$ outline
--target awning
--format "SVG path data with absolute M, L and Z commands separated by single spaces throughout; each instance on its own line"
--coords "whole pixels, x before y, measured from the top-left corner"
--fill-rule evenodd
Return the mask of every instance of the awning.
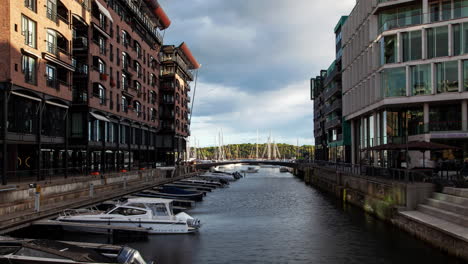
M 108 122 L 109 122 L 111 121 L 107 118 L 101 115 L 91 112 L 90 111 L 90 115 L 97 119 L 98 120 Z
M 45 101 L 45 103 L 59 107 L 67 109 L 69 108 L 69 106 L 62 104 L 57 103 L 50 101 Z
M 73 72 L 75 71 L 75 67 L 72 65 L 62 61 L 59 59 L 58 59 L 55 57 L 44 52 L 43 54 L 43 58 L 48 61 L 51 62 L 52 62 L 68 70 Z
M 92 23 L 93 27 L 106 37 L 108 38 L 112 38 L 111 37 L 108 33 L 101 29 L 98 25 L 93 22 Z
M 113 21 L 113 20 L 110 13 L 107 9 L 107 8 L 102 5 L 102 4 L 95 0 L 95 2 L 97 5 L 100 12 L 107 17 L 108 17 L 108 18 L 112 23 Z
M 22 97 L 32 100 L 40 102 L 42 101 L 42 99 L 35 97 L 23 94 L 18 92 L 12 91 L 11 94 Z

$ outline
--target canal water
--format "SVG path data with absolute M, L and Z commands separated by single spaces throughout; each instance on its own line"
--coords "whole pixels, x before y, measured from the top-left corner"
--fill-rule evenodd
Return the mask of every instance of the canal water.
M 343 205 L 342 201 L 305 184 L 290 173 L 280 173 L 278 168 L 261 168 L 259 173 L 249 174 L 244 178 L 231 184 L 229 188 L 219 189 L 207 194 L 203 202 L 197 203 L 196 207 L 187 213 L 202 220 L 203 225 L 199 233 L 184 235 L 151 235 L 147 241 L 127 244 L 141 252 L 145 259 L 160 264 L 209 264 L 240 263 L 244 264 L 263 263 L 365 264 L 388 264 L 442 263 L 446 264 L 465 263 L 460 260 L 449 256 L 393 226 L 366 214 L 361 210 L 349 205 Z M 59 239 L 89 242 L 107 243 L 106 237 L 71 233 L 62 234 Z M 238 171 L 244 167 L 235 167 Z
M 200 219 L 204 224 L 199 234 L 154 236 L 150 237 L 149 241 L 129 244 L 141 251 L 147 260 L 152 260 L 160 264 L 195 263 L 203 264 L 240 263 L 301 263 L 334 264 L 357 263 L 361 264 L 408 263 L 463 263 L 458 260 L 448 256 L 392 226 L 365 214 L 361 210 L 351 206 L 343 206 L 341 202 L 305 184 L 289 173 L 280 173 L 278 168 L 261 168 L 258 174 L 247 174 L 247 177 L 231 184 L 228 189 L 219 189 L 207 195 L 204 200 L 188 213 Z

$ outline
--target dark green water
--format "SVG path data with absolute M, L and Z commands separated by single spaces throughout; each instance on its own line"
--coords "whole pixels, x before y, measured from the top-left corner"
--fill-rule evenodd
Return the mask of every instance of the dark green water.
M 267 263 L 362 264 L 417 264 L 422 263 L 426 264 L 439 263 L 447 264 L 464 263 L 459 260 L 449 256 L 393 226 L 367 215 L 360 209 L 350 206 L 345 206 L 337 199 L 306 185 L 289 173 L 280 173 L 278 168 L 262 168 L 258 174 L 248 174 L 247 177 L 231 184 L 229 188 L 218 189 L 209 194 L 188 213 L 202 221 L 203 225 L 199 233 L 187 235 L 159 235 L 151 236 L 148 241 L 128 244 L 140 251 L 146 260 L 153 260 L 159 264 L 180 264 Z M 72 233 L 62 233 L 58 239 L 106 243 L 107 237 Z M 45 233 L 45 238 L 51 238 L 51 234 Z
M 341 202 L 307 185 L 288 173 L 280 173 L 277 168 L 262 168 L 258 174 L 248 174 L 246 178 L 239 180 L 226 189 L 219 189 L 212 193 L 188 213 L 202 220 L 204 224 L 198 235 L 152 236 L 148 242 L 134 243 L 130 245 L 140 250 L 145 257 L 162 264 L 191 263 L 208 264 L 213 263 L 319 263 L 323 264 L 356 263 L 362 264 L 411 263 L 463 263 L 448 256 L 392 226 L 365 214 L 360 209 L 350 206 L 343 206 Z

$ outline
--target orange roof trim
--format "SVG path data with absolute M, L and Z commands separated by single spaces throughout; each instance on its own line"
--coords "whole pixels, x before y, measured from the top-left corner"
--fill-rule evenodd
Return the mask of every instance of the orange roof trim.
M 183 42 L 179 47 L 188 59 L 192 65 L 193 67 L 193 69 L 199 69 L 201 66 L 197 61 L 190 50 L 185 42 Z
M 163 9 L 162 9 L 160 5 L 159 7 L 154 10 L 155 15 L 158 17 L 161 24 L 161 29 L 165 29 L 169 27 L 171 25 L 171 21 Z
M 163 29 L 167 29 L 171 24 L 171 21 L 165 12 L 160 5 L 157 0 L 145 0 L 146 4 L 153 10 L 153 14 L 157 17 L 160 23 L 160 29 L 165 30 Z

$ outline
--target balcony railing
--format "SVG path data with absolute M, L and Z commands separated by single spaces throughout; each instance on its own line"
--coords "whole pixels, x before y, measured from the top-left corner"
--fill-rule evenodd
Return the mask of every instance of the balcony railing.
M 190 71 L 186 63 L 178 56 L 171 56 L 165 55 L 161 57 L 161 62 L 174 62 L 178 64 L 180 68 L 182 68 L 184 72 L 188 75 L 191 80 L 193 80 L 193 75 Z
M 409 134 L 412 135 L 427 134 L 433 132 L 455 132 L 460 131 L 458 132 L 464 131 L 463 128 L 467 128 L 468 127 L 468 123 L 467 122 L 457 121 L 443 121 L 439 122 L 431 122 L 423 124 L 422 123 L 415 126 L 409 129 Z
M 331 128 L 333 128 L 337 126 L 341 125 L 342 121 L 341 118 L 337 118 L 330 120 L 326 121 L 325 125 L 325 129 L 327 130 Z
M 332 112 L 334 111 L 342 108 L 342 99 L 337 99 L 330 105 L 325 107 L 324 110 L 324 114 L 327 115 Z
M 160 42 L 161 44 L 163 39 L 161 35 L 158 31 L 154 24 L 149 21 L 141 11 L 141 7 L 140 6 L 135 4 L 132 0 L 125 0 L 121 1 L 124 2 L 132 11 L 136 16 L 133 18 L 136 18 L 145 26 L 147 30 L 152 36 L 152 37 L 156 39 Z

